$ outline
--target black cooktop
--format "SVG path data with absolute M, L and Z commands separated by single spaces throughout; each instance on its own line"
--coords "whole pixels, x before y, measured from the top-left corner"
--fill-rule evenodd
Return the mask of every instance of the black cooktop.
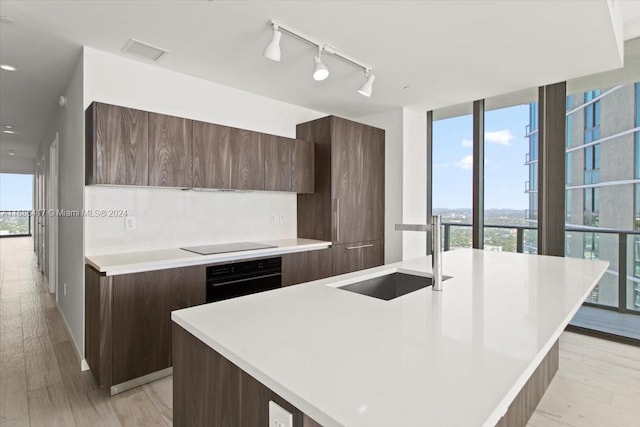
M 272 245 L 253 242 L 235 242 L 237 243 L 232 243 L 186 247 L 180 249 L 203 255 L 208 255 L 232 252 L 254 250 L 261 249 L 276 248 L 276 245 Z

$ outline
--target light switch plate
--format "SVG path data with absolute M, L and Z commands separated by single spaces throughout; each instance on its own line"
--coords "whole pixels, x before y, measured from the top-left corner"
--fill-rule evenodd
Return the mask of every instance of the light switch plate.
M 293 418 L 292 414 L 287 411 L 273 401 L 269 401 L 269 427 L 293 427 Z
M 136 220 L 135 216 L 127 216 L 125 219 L 125 227 L 126 231 L 134 231 L 136 228 Z

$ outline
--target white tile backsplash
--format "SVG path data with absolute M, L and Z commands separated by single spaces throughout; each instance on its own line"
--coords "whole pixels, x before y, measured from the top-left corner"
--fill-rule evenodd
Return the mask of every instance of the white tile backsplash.
M 280 239 L 296 237 L 296 195 L 288 193 L 264 192 L 223 192 L 134 187 L 86 186 L 85 191 L 85 206 L 87 210 L 126 210 L 128 216 L 135 216 L 136 230 L 130 231 L 125 230 L 125 217 L 85 217 L 85 252 L 86 256 L 114 253 L 173 248 L 182 246 L 240 241 L 254 241 Z

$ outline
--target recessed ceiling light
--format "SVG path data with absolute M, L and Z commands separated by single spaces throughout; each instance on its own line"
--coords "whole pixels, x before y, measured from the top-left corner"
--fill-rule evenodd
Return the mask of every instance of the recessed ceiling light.
M 0 67 L 2 69 L 8 71 L 15 71 L 18 70 L 14 67 L 10 65 L 5 64 L 1 64 Z
M 3 132 L 7 134 L 15 134 L 15 131 L 11 130 L 4 130 Z
M 9 150 L 8 154 L 11 156 L 14 156 L 15 155 L 15 151 L 13 150 Z
M 14 128 L 10 125 L 5 125 L 4 127 L 7 129 L 11 129 Z
M 10 17 L 6 16 L 0 16 L 0 22 L 8 24 L 12 24 L 15 22 Z

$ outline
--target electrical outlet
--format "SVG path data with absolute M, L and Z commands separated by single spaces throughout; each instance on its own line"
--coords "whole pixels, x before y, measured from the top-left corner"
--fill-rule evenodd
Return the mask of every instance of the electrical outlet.
M 63 296 L 66 296 L 67 294 L 67 285 L 66 281 L 63 285 Z
M 125 227 L 126 231 L 134 231 L 136 228 L 136 220 L 135 216 L 127 216 L 125 219 Z
M 286 220 L 286 218 L 284 214 L 281 214 L 279 218 L 279 222 L 280 224 L 284 224 Z
M 270 224 L 272 225 L 276 224 L 276 215 L 274 213 L 270 213 Z
M 269 427 L 293 427 L 293 419 L 292 414 L 287 411 L 281 407 L 276 403 L 272 401 L 269 401 Z

